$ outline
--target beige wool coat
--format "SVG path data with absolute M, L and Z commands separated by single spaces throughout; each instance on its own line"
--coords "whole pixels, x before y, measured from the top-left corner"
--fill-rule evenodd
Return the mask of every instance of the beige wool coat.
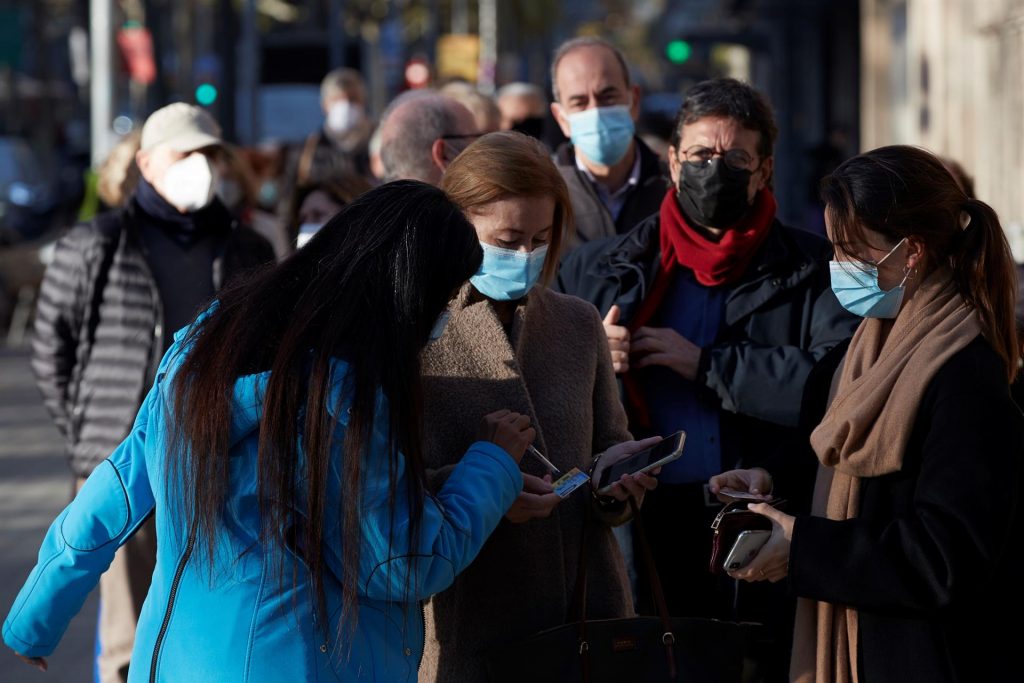
M 489 301 L 480 299 L 468 283 L 450 306 L 451 317 L 443 336 L 427 346 L 423 357 L 425 458 L 432 486 L 437 488 L 476 437 L 480 418 L 491 412 L 505 408 L 529 415 L 537 432 L 536 447 L 564 472 L 576 467 L 586 472 L 595 454 L 630 438 L 601 321 L 596 309 L 584 301 L 536 286 L 517 309 L 508 335 Z M 474 560 L 449 589 L 433 597 L 426 607 L 426 644 L 419 678 L 421 682 L 453 683 L 486 681 L 483 653 L 490 646 L 519 639 L 564 623 L 576 577 L 580 535 L 587 507 L 594 504 L 587 487 L 576 490 L 556 507 L 550 517 L 517 524 L 503 520 Z M 617 520 L 596 513 L 587 540 L 589 558 L 587 616 L 594 619 L 633 615 L 633 607 L 624 564 L 609 524 L 625 521 L 621 513 Z M 524 472 L 542 477 L 547 471 L 527 453 L 520 466 Z

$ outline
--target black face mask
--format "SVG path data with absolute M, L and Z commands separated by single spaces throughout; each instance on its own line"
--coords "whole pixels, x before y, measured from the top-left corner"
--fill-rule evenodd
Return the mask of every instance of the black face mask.
M 685 161 L 681 163 L 681 171 L 678 193 L 680 205 L 686 217 L 702 226 L 714 228 L 727 228 L 737 223 L 748 211 L 750 207 L 747 196 L 748 188 L 752 172 L 748 170 L 736 170 L 731 168 L 720 158 L 713 158 L 708 166 L 699 166 Z

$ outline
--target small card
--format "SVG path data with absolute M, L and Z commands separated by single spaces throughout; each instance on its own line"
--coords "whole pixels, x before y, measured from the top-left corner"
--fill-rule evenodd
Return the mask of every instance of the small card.
M 562 498 L 566 497 L 579 487 L 589 482 L 589 476 L 577 468 L 574 468 L 565 474 L 552 484 L 555 492 Z

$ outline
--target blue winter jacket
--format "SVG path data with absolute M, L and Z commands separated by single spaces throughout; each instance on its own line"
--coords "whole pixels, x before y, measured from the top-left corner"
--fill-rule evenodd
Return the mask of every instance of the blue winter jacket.
M 155 384 L 142 405 L 130 434 L 108 459 L 96 468 L 77 497 L 54 521 L 44 539 L 37 562 L 2 627 L 5 644 L 27 656 L 49 656 L 117 550 L 150 514 L 155 514 L 158 538 L 157 561 L 149 594 L 142 608 L 129 675 L 129 681 L 415 681 L 425 635 L 420 601 L 448 587 L 458 573 L 471 562 L 522 488 L 522 478 L 514 461 L 503 449 L 489 442 L 477 442 L 468 451 L 436 498 L 426 498 L 415 548 L 409 548 L 407 496 L 398 495 L 392 514 L 386 453 L 387 421 L 385 398 L 379 396 L 373 443 L 364 462 L 363 519 L 358 580 L 359 616 L 354 634 L 340 620 L 343 567 L 342 537 L 339 523 L 325 529 L 326 581 L 329 621 L 325 630 L 314 619 L 311 584 L 304 572 L 279 577 L 273 572 L 279 549 L 260 544 L 256 459 L 259 421 L 268 374 L 243 377 L 235 384 L 231 436 L 230 486 L 224 520 L 217 533 L 213 567 L 192 537 L 177 496 L 168 496 L 166 463 L 171 382 L 183 356 L 180 334 L 160 365 Z M 332 406 L 341 406 L 327 510 L 340 510 L 341 452 L 349 400 L 343 383 L 348 366 L 340 359 L 332 364 Z M 405 491 L 405 468 L 399 467 L 396 491 Z M 291 555 L 284 566 L 304 565 Z

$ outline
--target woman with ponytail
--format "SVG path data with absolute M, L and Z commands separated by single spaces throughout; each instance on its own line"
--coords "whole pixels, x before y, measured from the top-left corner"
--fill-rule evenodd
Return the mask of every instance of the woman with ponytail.
M 215 305 L 174 338 L 128 437 L 91 475 L 73 502 L 51 526 L 32 572 L 3 626 L 3 640 L 27 662 L 42 669 L 69 622 L 121 544 L 151 515 L 155 515 L 158 543 L 156 569 L 139 621 L 128 681 L 415 681 L 425 636 L 420 601 L 450 585 L 478 552 L 523 488 L 518 462 L 536 435 L 528 417 L 503 409 L 487 415 L 435 495 L 428 494 L 423 454 L 420 353 L 443 324 L 442 314 L 452 296 L 481 264 L 482 252 L 471 224 L 440 189 L 406 180 L 382 186 L 355 199 L 282 264 L 220 294 Z
M 822 183 L 826 223 L 837 254 L 831 266 L 833 289 L 843 306 L 864 318 L 849 346 L 824 359 L 805 389 L 805 415 L 816 425 L 809 439 L 820 461 L 812 515 L 794 518 L 760 502 L 749 507 L 772 520 L 772 535 L 755 559 L 732 575 L 746 581 L 785 581 L 799 600 L 791 669 L 792 681 L 826 683 L 897 681 L 901 683 L 1003 680 L 1016 668 L 1016 646 L 1002 625 L 1006 616 L 1021 614 L 1020 580 L 1010 566 L 1014 544 L 1022 538 L 1021 507 L 1024 418 L 1010 399 L 1009 386 L 1018 372 L 1020 350 L 1014 318 L 1015 268 L 997 216 L 987 204 L 968 197 L 936 157 L 918 148 L 892 145 L 849 159 Z M 711 489 L 769 490 L 770 482 L 764 470 L 734 470 L 711 478 Z

